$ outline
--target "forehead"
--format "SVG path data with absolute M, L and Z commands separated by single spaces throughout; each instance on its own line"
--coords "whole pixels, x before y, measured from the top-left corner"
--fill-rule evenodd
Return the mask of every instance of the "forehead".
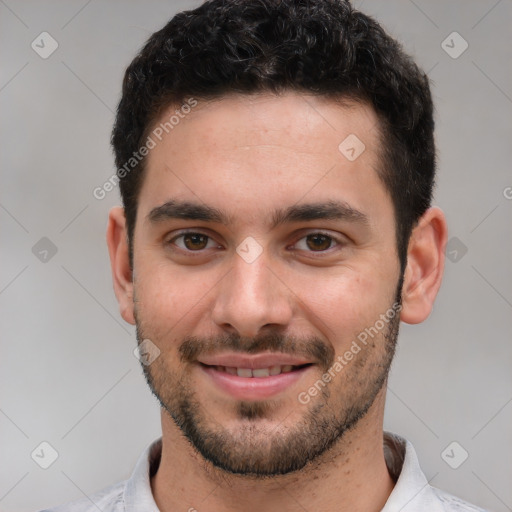
M 372 151 L 378 140 L 378 118 L 372 107 L 365 103 L 343 98 L 337 100 L 326 97 L 290 92 L 278 95 L 266 93 L 248 95 L 234 94 L 211 100 L 202 100 L 186 114 L 181 114 L 179 119 L 175 114 L 179 112 L 181 105 L 171 105 L 154 125 L 162 126 L 172 118 L 174 124 L 162 133 L 164 147 L 168 141 L 176 141 L 187 136 L 187 144 L 202 151 L 213 145 L 216 149 L 247 148 L 258 145 L 275 144 L 282 148 L 288 147 L 300 154 L 304 150 L 310 152 L 336 150 L 339 145 L 332 142 L 341 141 L 350 134 L 358 135 Z
M 225 210 L 228 205 L 245 216 L 260 215 L 262 209 L 273 210 L 276 203 L 289 204 L 300 202 L 302 198 L 312 201 L 332 200 L 333 193 L 338 193 L 338 199 L 360 210 L 365 202 L 371 211 L 373 200 L 390 200 L 377 174 L 379 162 L 379 142 L 378 119 L 372 108 L 365 104 L 345 101 L 341 103 L 326 98 L 294 93 L 281 94 L 235 95 L 212 101 L 201 101 L 186 114 L 181 113 L 179 122 L 172 125 L 148 155 L 146 165 L 146 174 L 140 196 L 139 208 L 147 213 L 170 197 L 192 200 Z M 173 105 L 164 113 L 159 122 L 163 124 L 181 107 Z

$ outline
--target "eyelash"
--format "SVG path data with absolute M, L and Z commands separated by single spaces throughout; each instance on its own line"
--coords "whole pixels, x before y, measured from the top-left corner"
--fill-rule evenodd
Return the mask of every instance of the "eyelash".
M 336 237 L 335 237 L 328 233 L 320 231 L 315 231 L 307 234 L 298 239 L 293 245 L 296 245 L 300 241 L 310 236 L 317 235 L 325 236 L 337 245 L 322 251 L 305 251 L 312 254 L 323 254 L 330 253 L 330 251 L 336 247 L 341 247 L 345 245 L 343 241 Z M 169 240 L 165 245 L 172 246 L 176 240 L 187 235 L 199 235 L 207 237 L 209 242 L 214 239 L 212 237 L 204 233 L 197 231 L 183 231 Z M 177 247 L 177 251 L 181 251 L 189 255 L 195 255 L 199 256 L 204 254 L 207 249 L 203 249 L 195 251 L 184 248 Z

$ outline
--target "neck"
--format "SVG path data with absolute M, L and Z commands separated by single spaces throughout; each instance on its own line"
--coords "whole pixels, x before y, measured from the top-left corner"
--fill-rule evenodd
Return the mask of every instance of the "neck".
M 345 433 L 335 446 L 313 463 L 292 474 L 262 479 L 229 474 L 214 467 L 195 451 L 167 413 L 162 410 L 162 454 L 159 468 L 151 482 L 153 494 L 158 507 L 163 512 L 170 512 L 174 510 L 207 510 L 211 512 L 227 512 L 243 510 L 249 512 L 259 512 L 263 509 L 284 512 L 300 509 L 330 512 L 344 510 L 377 512 L 383 508 L 395 484 L 387 471 L 383 449 L 383 428 L 384 390 L 381 390 L 372 407 L 353 429 Z

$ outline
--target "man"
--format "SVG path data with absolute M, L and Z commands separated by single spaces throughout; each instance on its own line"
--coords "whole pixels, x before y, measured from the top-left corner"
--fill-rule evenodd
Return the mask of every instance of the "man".
M 150 39 L 127 69 L 112 138 L 124 208 L 111 210 L 107 235 L 115 291 L 124 320 L 136 325 L 142 366 L 150 388 L 162 406 L 162 436 L 142 454 L 131 478 L 84 500 L 57 507 L 55 511 L 296 511 L 458 511 L 479 509 L 430 486 L 421 471 L 412 444 L 382 430 L 387 378 L 395 348 L 400 320 L 414 325 L 428 318 L 442 279 L 447 229 L 443 212 L 431 206 L 435 167 L 433 107 L 427 78 L 375 21 L 340 0 L 214 0 L 176 16 Z

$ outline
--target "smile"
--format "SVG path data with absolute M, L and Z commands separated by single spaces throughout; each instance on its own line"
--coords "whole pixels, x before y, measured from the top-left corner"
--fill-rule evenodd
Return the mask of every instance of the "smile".
M 249 378 L 266 378 L 266 377 L 279 375 L 283 373 L 288 373 L 302 368 L 309 365 L 306 364 L 297 366 L 291 365 L 275 365 L 264 368 L 244 368 L 228 366 L 222 366 L 218 365 L 214 367 L 216 371 L 226 373 L 230 375 L 237 375 L 238 377 Z
M 215 356 L 200 358 L 198 362 L 198 368 L 207 381 L 207 385 L 237 400 L 248 400 L 259 401 L 276 397 L 278 395 L 288 391 L 300 381 L 308 371 L 315 366 L 313 363 L 287 355 L 279 354 L 261 354 L 255 355 L 224 354 Z

